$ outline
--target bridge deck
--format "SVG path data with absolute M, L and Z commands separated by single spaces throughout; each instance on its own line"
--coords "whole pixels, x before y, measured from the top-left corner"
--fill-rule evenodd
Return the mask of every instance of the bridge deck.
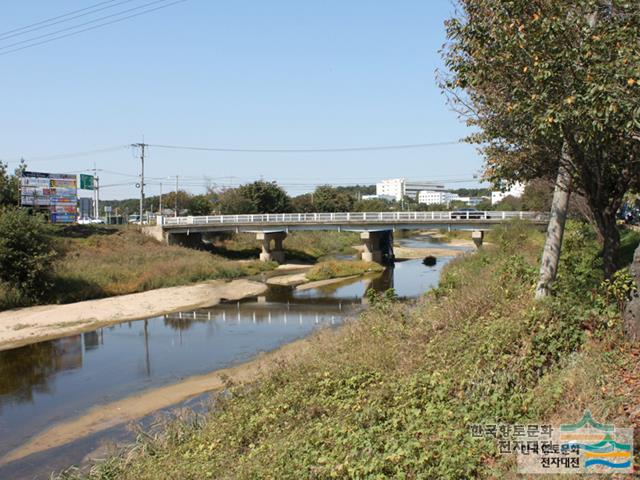
M 535 224 L 544 225 L 548 222 L 548 214 L 537 212 L 509 211 L 430 211 L 425 212 L 359 212 L 337 213 L 302 213 L 223 215 L 170 217 L 159 217 L 159 225 L 168 230 L 180 230 L 186 228 L 193 230 L 224 230 L 240 228 L 244 230 L 251 229 L 279 229 L 292 227 L 302 229 L 319 229 L 340 227 L 346 229 L 352 227 L 359 230 L 371 228 L 404 228 L 434 225 L 455 225 L 479 228 L 518 219 L 522 219 Z

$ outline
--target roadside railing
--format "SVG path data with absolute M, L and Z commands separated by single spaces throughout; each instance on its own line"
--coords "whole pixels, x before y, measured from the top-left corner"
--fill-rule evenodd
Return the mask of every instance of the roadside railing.
M 255 224 L 317 224 L 326 223 L 331 224 L 335 223 L 412 222 L 445 221 L 449 222 L 474 220 L 499 221 L 506 221 L 516 219 L 543 222 L 548 221 L 549 214 L 540 212 L 520 211 L 428 211 L 424 212 L 370 212 L 304 213 L 264 214 L 221 215 L 174 217 L 161 217 L 158 222 L 165 226 L 196 225 L 204 225 L 217 224 L 221 225 L 236 224 L 240 225 Z

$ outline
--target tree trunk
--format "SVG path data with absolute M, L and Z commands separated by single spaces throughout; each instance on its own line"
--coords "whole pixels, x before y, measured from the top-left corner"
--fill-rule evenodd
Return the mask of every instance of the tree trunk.
M 607 208 L 598 220 L 600 234 L 602 235 L 603 245 L 602 255 L 605 278 L 609 278 L 614 274 L 617 269 L 617 257 L 620 244 L 620 237 L 616 221 L 616 214 L 614 210 L 612 214 L 611 209 Z
M 566 142 L 563 146 L 561 159 L 558 171 L 545 243 L 541 261 L 539 280 L 536 288 L 535 299 L 541 299 L 550 295 L 550 291 L 551 285 L 556 278 L 560 255 L 562 242 L 568 209 L 572 179 L 569 170 L 570 159 L 569 155 L 568 146 Z

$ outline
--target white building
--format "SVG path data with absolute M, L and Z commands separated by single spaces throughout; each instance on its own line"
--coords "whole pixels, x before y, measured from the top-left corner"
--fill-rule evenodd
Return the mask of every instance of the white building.
M 406 196 L 416 199 L 421 191 L 440 191 L 444 190 L 444 185 L 440 185 L 433 182 L 419 181 L 410 181 L 403 178 L 398 178 L 394 179 L 387 179 L 377 183 L 376 186 L 376 195 L 379 197 L 391 197 L 398 201 L 402 200 Z
M 515 198 L 519 198 L 523 195 L 525 188 L 525 184 L 517 182 L 511 186 L 509 190 L 505 191 L 491 191 L 491 204 L 494 205 L 500 202 L 509 195 Z
M 458 200 L 460 197 L 456 194 L 449 192 L 438 190 L 421 190 L 418 195 L 418 203 L 422 204 L 431 205 L 441 204 L 444 205 L 449 205 L 450 201 Z
M 383 180 L 376 184 L 376 197 L 391 197 L 398 201 L 402 200 L 404 195 L 404 191 L 405 179 L 401 178 L 391 179 Z

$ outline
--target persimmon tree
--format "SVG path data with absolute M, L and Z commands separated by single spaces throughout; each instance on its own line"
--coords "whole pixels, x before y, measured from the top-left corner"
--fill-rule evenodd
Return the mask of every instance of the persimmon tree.
M 616 214 L 627 191 L 640 183 L 640 2 L 627 0 L 458 0 L 458 12 L 446 24 L 448 40 L 442 51 L 448 72 L 441 83 L 452 104 L 477 131 L 468 140 L 479 143 L 486 160 L 485 177 L 493 183 L 550 179 L 556 181 L 556 192 L 567 196 L 572 189 L 584 197 L 600 237 L 605 274 L 609 276 L 615 271 L 619 237 L 616 222 Z M 566 212 L 566 201 L 556 195 L 560 215 Z M 558 256 L 562 234 L 561 228 L 554 241 Z

